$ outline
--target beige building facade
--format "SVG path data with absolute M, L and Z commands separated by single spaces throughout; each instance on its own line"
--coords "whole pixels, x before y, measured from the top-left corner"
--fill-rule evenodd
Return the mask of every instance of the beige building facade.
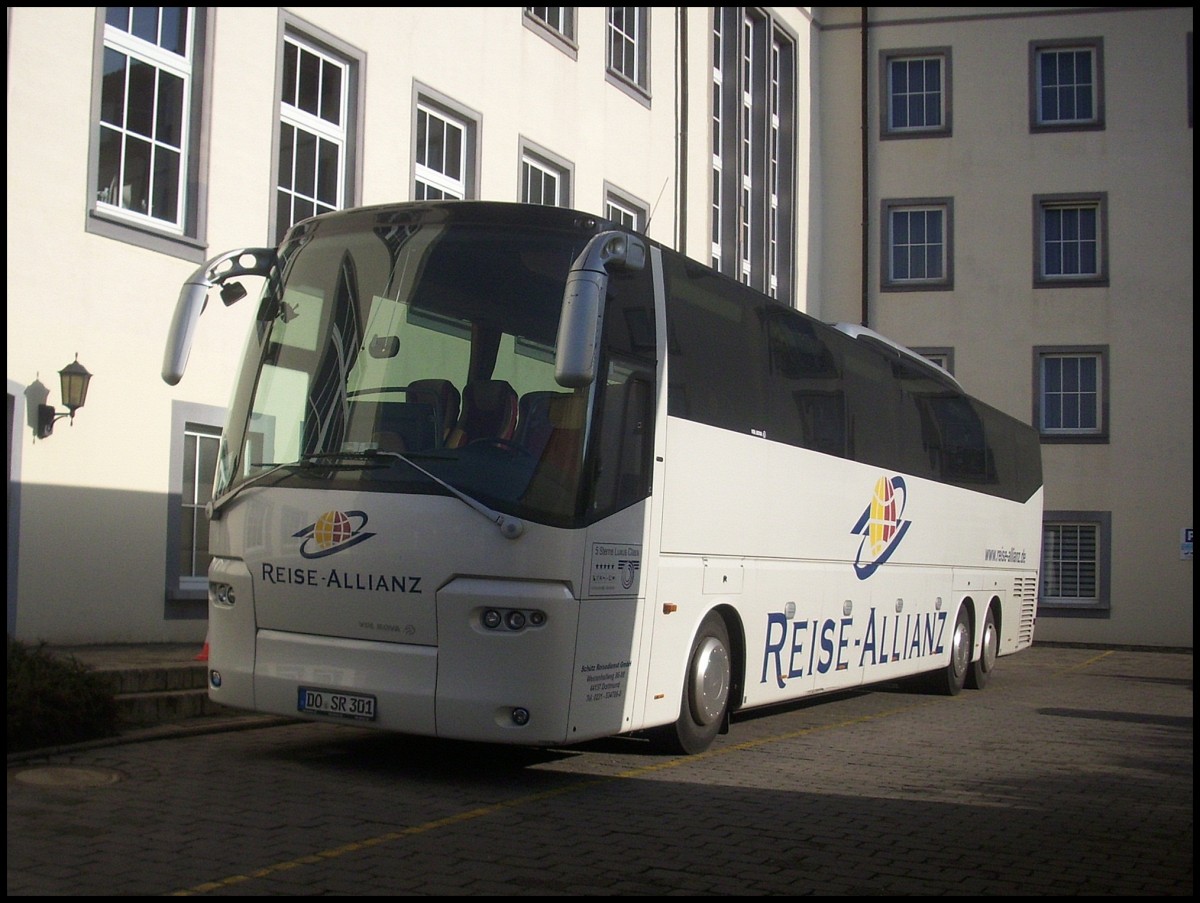
M 829 8 L 820 13 L 817 134 L 821 190 L 819 272 L 807 304 L 824 319 L 861 321 L 914 348 L 939 353 L 971 393 L 1043 430 L 1046 530 L 1037 636 L 1044 640 L 1191 647 L 1193 581 L 1189 537 L 1192 521 L 1193 392 L 1192 9 L 992 8 L 869 8 L 865 31 L 859 9 Z
M 1053 641 L 1192 647 L 1192 560 L 1182 541 L 1192 519 L 1192 9 L 968 8 L 220 8 L 10 8 L 8 12 L 8 634 L 58 643 L 204 642 L 206 627 L 203 506 L 212 454 L 253 310 L 209 301 L 184 380 L 171 388 L 158 375 L 178 288 L 203 260 L 229 248 L 273 244 L 291 222 L 321 210 L 418 198 L 459 197 L 558 204 L 614 217 L 823 319 L 861 322 L 946 362 L 972 394 L 1043 429 L 1051 596 L 1045 574 L 1036 636 Z M 39 407 L 65 411 L 57 372 L 76 359 L 93 375 L 84 407 L 39 431 Z

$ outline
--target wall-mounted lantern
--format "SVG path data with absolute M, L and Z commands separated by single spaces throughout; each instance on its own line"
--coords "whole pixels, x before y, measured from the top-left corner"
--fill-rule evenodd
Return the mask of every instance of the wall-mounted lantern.
M 90 380 L 92 375 L 78 362 L 77 355 L 75 360 L 59 371 L 63 401 L 68 410 L 60 413 L 52 406 L 43 404 L 38 406 L 37 427 L 37 438 L 44 439 L 52 435 L 55 421 L 68 416 L 73 420 L 76 410 L 84 406 Z

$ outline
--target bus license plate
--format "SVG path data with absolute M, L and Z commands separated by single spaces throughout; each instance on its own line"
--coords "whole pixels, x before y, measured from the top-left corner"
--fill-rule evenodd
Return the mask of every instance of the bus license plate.
M 306 713 L 314 713 L 361 720 L 376 720 L 376 697 L 367 695 L 356 694 L 319 688 L 300 687 L 298 691 L 298 711 Z

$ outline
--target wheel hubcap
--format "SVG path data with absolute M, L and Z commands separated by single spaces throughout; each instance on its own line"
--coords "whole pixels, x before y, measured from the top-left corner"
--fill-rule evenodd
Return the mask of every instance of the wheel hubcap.
M 970 657 L 970 650 L 969 633 L 967 625 L 964 621 L 960 621 L 956 627 L 953 643 L 953 665 L 956 674 L 964 674 Z
M 985 671 L 990 671 L 994 665 L 998 651 L 998 636 L 996 628 L 993 622 L 989 620 L 985 626 L 985 631 L 983 640 L 982 657 L 981 663 Z
M 730 674 L 730 662 L 728 653 L 723 644 L 714 637 L 707 637 L 702 642 L 694 658 L 691 679 L 690 707 L 697 724 L 708 725 L 721 716 L 724 710 L 729 690 Z

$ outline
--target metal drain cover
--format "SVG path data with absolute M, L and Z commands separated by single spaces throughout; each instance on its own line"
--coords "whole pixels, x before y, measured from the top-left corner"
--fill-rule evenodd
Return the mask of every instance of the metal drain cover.
M 43 766 L 21 770 L 14 775 L 15 780 L 25 784 L 46 787 L 58 787 L 67 788 L 104 786 L 117 783 L 125 777 L 119 772 L 108 768 L 67 766 Z

